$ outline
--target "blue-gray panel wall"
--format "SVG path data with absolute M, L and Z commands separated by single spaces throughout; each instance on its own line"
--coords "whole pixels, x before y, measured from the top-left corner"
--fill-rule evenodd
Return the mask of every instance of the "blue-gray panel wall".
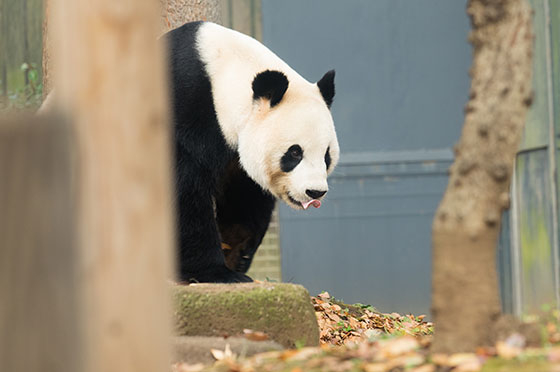
M 471 59 L 471 47 L 466 43 L 470 26 L 465 11 L 466 2 L 462 0 L 280 0 L 262 0 L 263 24 L 263 42 L 310 81 L 316 81 L 328 70 L 334 68 L 337 72 L 336 83 L 337 91 L 333 111 L 342 149 L 346 152 L 442 148 L 449 147 L 458 137 L 463 118 L 462 109 L 467 100 L 469 87 L 468 70 Z
M 283 280 L 304 284 L 314 294 L 324 289 L 348 302 L 369 303 L 385 311 L 428 313 L 430 304 L 431 258 L 431 220 L 447 182 L 447 169 L 452 160 L 451 146 L 458 140 L 463 119 L 463 107 L 468 98 L 469 80 L 467 72 L 471 61 L 471 49 L 467 41 L 469 22 L 465 12 L 466 1 L 428 0 L 417 1 L 409 0 L 262 0 L 264 43 L 309 80 L 317 81 L 327 69 L 336 68 L 336 94 L 333 113 L 342 150 L 341 162 L 331 178 L 326 201 L 319 210 L 293 211 L 283 205 L 280 209 L 280 234 Z
M 351 303 L 358 302 L 371 304 L 384 311 L 428 313 L 430 302 L 431 257 L 430 252 L 430 228 L 435 208 L 441 197 L 441 191 L 447 180 L 446 170 L 450 164 L 451 153 L 448 160 L 436 163 L 378 164 L 379 171 L 373 175 L 369 165 L 348 165 L 343 167 L 346 174 L 338 174 L 331 179 L 329 195 L 322 208 L 304 213 L 281 208 L 280 236 L 282 251 L 283 280 L 304 284 L 313 294 L 327 289 L 332 295 Z

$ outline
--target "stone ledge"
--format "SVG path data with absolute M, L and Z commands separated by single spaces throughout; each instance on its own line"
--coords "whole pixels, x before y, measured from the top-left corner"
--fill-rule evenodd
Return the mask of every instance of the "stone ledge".
M 242 335 L 244 329 L 264 332 L 268 337 L 285 347 L 292 348 L 296 346 L 319 346 L 319 331 L 315 314 L 309 294 L 305 288 L 299 285 L 280 283 L 244 283 L 242 284 L 205 284 L 177 285 L 173 286 L 173 294 L 175 313 L 175 334 L 179 336 L 213 336 L 218 337 Z

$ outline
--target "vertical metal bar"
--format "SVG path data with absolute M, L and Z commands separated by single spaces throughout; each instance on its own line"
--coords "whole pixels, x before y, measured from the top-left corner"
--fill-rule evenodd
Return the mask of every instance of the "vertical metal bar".
M 229 28 L 234 28 L 233 21 L 233 0 L 228 0 L 228 8 Z
M 253 38 L 257 38 L 256 31 L 256 27 L 255 22 L 256 24 L 255 15 L 255 0 L 251 0 L 250 3 L 250 13 L 251 31 L 251 35 Z
M 511 202 L 510 225 L 511 242 L 510 246 L 512 265 L 512 299 L 513 313 L 518 316 L 522 316 L 522 282 L 521 259 L 519 228 L 519 213 L 517 195 L 517 174 L 516 165 L 517 161 L 515 161 L 512 178 L 511 191 Z
M 554 93 L 552 83 L 552 63 L 551 40 L 550 29 L 551 25 L 550 20 L 550 13 L 549 0 L 544 0 L 545 26 L 545 41 L 547 85 L 548 107 L 549 142 L 548 146 L 549 162 L 549 177 L 551 192 L 553 229 L 552 227 L 553 259 L 555 285 L 556 305 L 560 307 L 560 265 L 558 233 L 558 219 L 557 188 L 556 175 L 557 171 L 556 166 L 556 151 L 555 136 L 554 113 Z

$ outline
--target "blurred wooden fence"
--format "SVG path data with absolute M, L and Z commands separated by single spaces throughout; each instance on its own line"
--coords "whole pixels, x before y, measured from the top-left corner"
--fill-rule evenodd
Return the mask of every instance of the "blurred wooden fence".
M 39 74 L 41 65 L 42 51 L 42 26 L 43 0 L 0 0 L 0 94 L 6 95 L 24 87 L 26 83 L 26 73 L 20 69 L 23 63 L 35 63 L 39 68 Z M 40 75 L 38 81 L 42 81 Z
M 14 92 L 24 87 L 26 83 L 26 73 L 20 69 L 23 63 L 34 63 L 39 67 L 38 71 L 41 75 L 42 43 L 43 0 L 0 0 L 0 94 L 6 95 L 10 92 Z M 227 26 L 260 39 L 262 30 L 260 0 L 221 0 L 223 24 Z M 38 81 L 42 81 L 40 75 Z
M 253 37 L 259 40 L 262 38 L 262 33 L 261 0 L 221 0 L 222 25 L 231 28 Z

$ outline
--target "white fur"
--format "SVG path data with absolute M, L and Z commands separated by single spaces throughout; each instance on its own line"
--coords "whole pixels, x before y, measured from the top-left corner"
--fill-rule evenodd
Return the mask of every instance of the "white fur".
M 219 123 L 227 143 L 239 152 L 241 164 L 250 177 L 274 195 L 288 201 L 286 193 L 302 203 L 310 199 L 304 192 L 308 189 L 327 191 L 327 173 L 324 160 L 325 152 L 329 146 L 332 163 L 330 170 L 334 169 L 339 157 L 339 147 L 331 115 L 316 84 L 312 84 L 299 75 L 271 51 L 255 39 L 237 32 L 212 23 L 206 23 L 201 26 L 197 38 L 198 50 L 206 66 L 212 85 L 214 102 Z M 271 109 L 268 102 L 264 100 L 254 102 L 252 88 L 253 79 L 260 71 L 277 70 L 285 74 L 289 81 L 289 87 L 280 103 Z M 270 174 L 280 169 L 280 159 L 290 146 L 299 144 L 304 150 L 303 160 L 294 170 L 286 174 L 287 189 L 270 183 Z

